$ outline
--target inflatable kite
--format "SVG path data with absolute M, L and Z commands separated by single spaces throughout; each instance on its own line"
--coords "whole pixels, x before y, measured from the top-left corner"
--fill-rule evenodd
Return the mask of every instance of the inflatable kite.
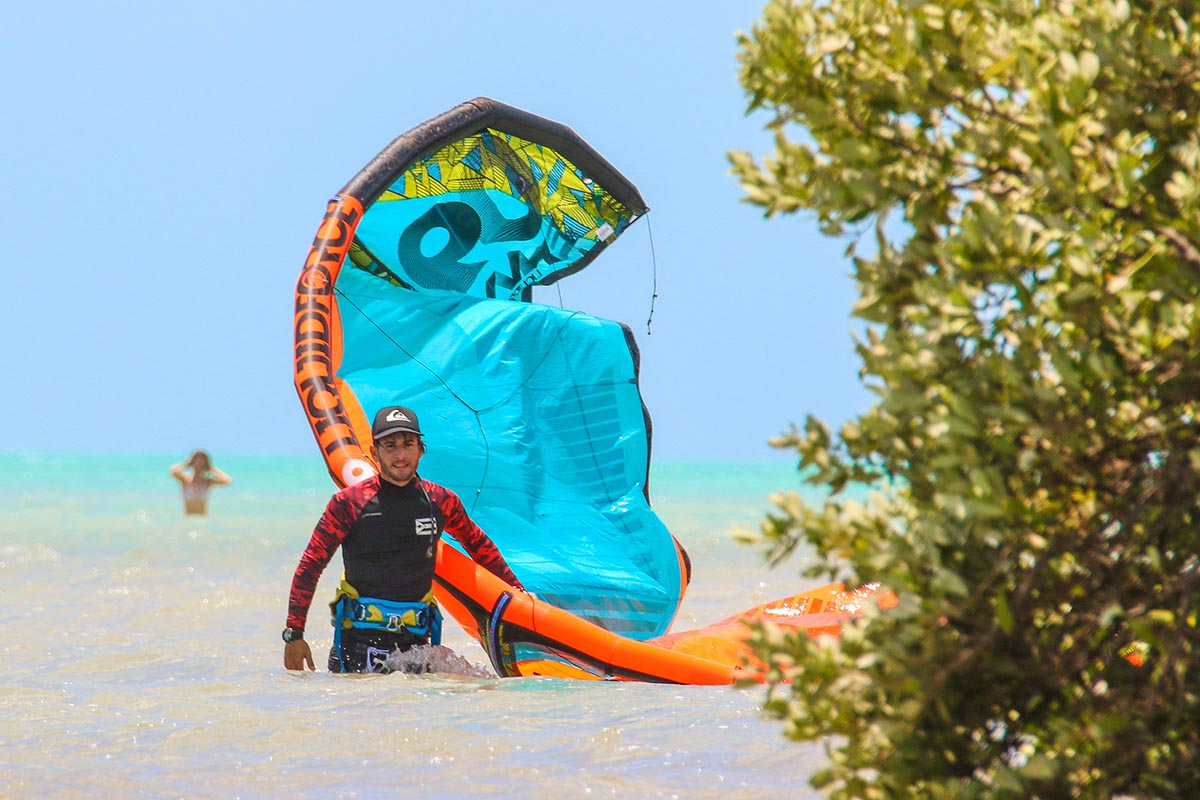
M 555 663 L 554 674 L 606 676 L 606 662 L 570 637 L 600 635 L 663 652 L 662 641 L 678 610 L 689 576 L 688 556 L 649 506 L 650 419 L 639 392 L 639 355 L 631 330 L 618 323 L 532 301 L 533 286 L 547 286 L 584 268 L 648 210 L 636 188 L 568 127 L 486 98 L 475 98 L 394 139 L 330 201 L 295 290 L 295 385 L 330 474 L 341 487 L 376 473 L 370 457 L 370 417 L 383 405 L 402 404 L 418 411 L 428 446 L 421 473 L 456 492 L 530 592 L 536 593 L 543 618 L 562 622 L 551 637 L 537 633 L 532 618 L 516 623 L 528 602 L 476 578 L 459 551 L 443 548 L 434 588 L 455 619 L 484 642 L 502 674 L 535 674 L 521 665 Z M 626 678 L 693 682 L 684 676 L 620 667 Z

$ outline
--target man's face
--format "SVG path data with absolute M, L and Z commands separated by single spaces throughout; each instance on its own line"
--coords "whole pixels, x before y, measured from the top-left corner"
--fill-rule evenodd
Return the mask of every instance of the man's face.
M 382 478 L 398 485 L 406 485 L 411 481 L 416 473 L 423 449 L 420 437 L 414 433 L 399 432 L 375 441 L 372 446 L 372 454 L 379 464 Z

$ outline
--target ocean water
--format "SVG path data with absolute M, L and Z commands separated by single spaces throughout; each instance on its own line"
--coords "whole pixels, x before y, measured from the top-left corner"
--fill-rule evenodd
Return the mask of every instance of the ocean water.
M 478 674 L 340 676 L 323 671 L 331 636 L 319 623 L 309 627 L 319 673 L 289 673 L 282 668 L 282 629 L 291 574 L 333 486 L 318 458 L 215 455 L 215 463 L 234 476 L 234 485 L 214 488 L 207 517 L 185 517 L 168 466 L 182 455 L 0 453 L 0 798 L 372 798 L 377 797 L 816 798 L 807 778 L 825 761 L 821 746 L 787 741 L 780 722 L 761 715 L 764 690 L 492 677 L 484 651 L 448 618 L 443 642 Z M 809 588 L 799 560 L 768 570 L 760 550 L 734 542 L 732 527 L 755 529 L 775 489 L 799 488 L 793 464 L 776 461 L 744 464 L 681 462 L 656 463 L 651 478 L 653 506 L 691 554 L 695 576 L 673 629 L 698 627 L 761 603 Z M 339 556 L 324 575 L 313 612 L 317 619 L 341 572 Z

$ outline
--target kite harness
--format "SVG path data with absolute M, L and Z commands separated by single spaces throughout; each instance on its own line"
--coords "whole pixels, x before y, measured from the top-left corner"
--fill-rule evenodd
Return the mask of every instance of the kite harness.
M 359 596 L 356 589 L 343 579 L 334 600 L 330 604 L 334 629 L 333 646 L 341 671 L 345 673 L 346 669 L 342 653 L 342 634 L 345 629 L 376 630 L 396 633 L 405 631 L 434 645 L 441 644 L 442 616 L 436 599 L 431 591 L 419 602 L 405 602 Z

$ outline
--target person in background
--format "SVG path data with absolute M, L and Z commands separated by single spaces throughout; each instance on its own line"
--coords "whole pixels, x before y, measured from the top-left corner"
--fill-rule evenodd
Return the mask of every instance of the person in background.
M 416 413 L 403 406 L 381 408 L 373 420 L 371 454 L 379 467 L 379 474 L 334 493 L 317 525 L 296 569 L 291 586 L 284 639 L 284 667 L 289 670 L 315 669 L 311 649 L 304 636 L 307 617 L 320 576 L 340 545 L 345 573 L 333 604 L 334 639 L 328 661 L 330 672 L 388 672 L 387 657 L 420 644 L 439 644 L 441 617 L 432 589 L 438 543 L 444 531 L 453 535 L 475 561 L 520 591 L 524 589 L 490 538 L 471 520 L 457 494 L 416 474 L 425 446 Z
M 213 465 L 207 452 L 203 450 L 195 450 L 187 460 L 170 467 L 170 473 L 180 482 L 185 514 L 190 515 L 206 515 L 209 493 L 213 485 L 228 485 L 233 481 L 230 476 Z

